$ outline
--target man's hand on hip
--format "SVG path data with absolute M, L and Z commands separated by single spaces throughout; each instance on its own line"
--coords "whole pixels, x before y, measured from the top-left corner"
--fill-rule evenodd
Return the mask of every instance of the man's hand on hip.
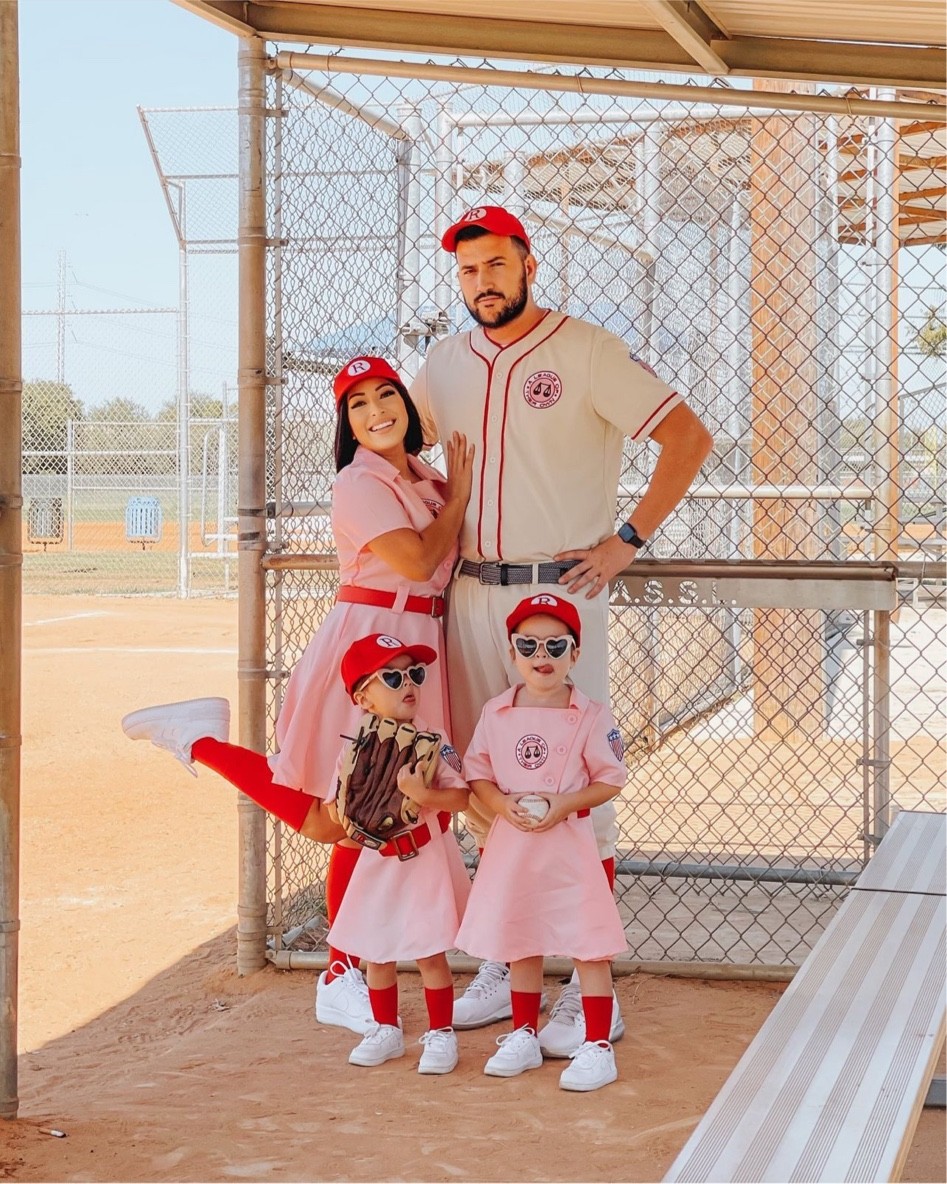
M 637 548 L 623 542 L 615 534 L 592 548 L 566 551 L 555 555 L 556 561 L 579 560 L 578 564 L 560 577 L 559 585 L 565 584 L 570 593 L 577 594 L 582 588 L 586 588 L 586 599 L 592 599 L 600 593 L 612 579 L 627 567 L 637 554 Z

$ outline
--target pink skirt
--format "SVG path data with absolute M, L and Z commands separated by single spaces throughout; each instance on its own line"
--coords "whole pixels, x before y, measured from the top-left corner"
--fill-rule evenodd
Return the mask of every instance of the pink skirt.
M 598 852 L 591 818 L 571 816 L 549 831 L 538 834 L 523 833 L 498 816 L 490 830 L 457 940 L 458 948 L 478 958 L 499 961 L 514 961 L 528 957 L 561 955 L 582 961 L 607 960 L 627 950 L 624 928 Z
M 434 811 L 425 811 L 423 817 L 436 833 L 413 859 L 404 861 L 367 849 L 360 855 L 327 939 L 330 945 L 371 962 L 380 963 L 428 957 L 453 948 L 470 889 L 469 878 L 452 830 L 441 832 Z
M 355 640 L 373 633 L 388 633 L 407 643 L 422 643 L 434 649 L 440 657 L 430 668 L 419 695 L 418 715 L 428 727 L 449 737 L 449 709 L 443 657 L 443 634 L 441 621 L 420 613 L 398 613 L 389 609 L 346 603 L 336 604 L 312 639 L 289 678 L 276 729 L 279 752 L 268 759 L 276 782 L 324 799 L 334 790 L 333 777 L 339 753 L 347 738 L 353 738 L 364 711 L 352 703 L 343 686 L 339 667 L 344 653 Z

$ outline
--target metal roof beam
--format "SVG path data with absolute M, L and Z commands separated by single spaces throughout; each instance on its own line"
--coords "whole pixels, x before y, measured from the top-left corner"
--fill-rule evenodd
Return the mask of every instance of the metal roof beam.
M 667 0 L 639 0 L 643 5 L 667 32 L 699 66 L 712 75 L 727 75 L 730 71 L 729 67 L 711 45 L 711 38 L 720 39 L 720 31 L 708 19 L 696 3 L 687 4 L 671 3 Z
M 365 9 L 318 3 L 291 3 L 281 0 L 173 0 L 177 4 L 238 34 L 254 33 L 269 40 L 408 51 L 596 65 L 674 72 L 728 72 L 733 76 L 782 78 L 942 90 L 947 84 L 943 47 L 915 46 L 751 37 L 713 37 L 714 22 L 695 4 L 687 5 L 692 31 L 701 30 L 705 50 L 720 59 L 724 67 L 703 65 L 697 71 L 692 55 L 664 30 L 520 20 L 497 17 L 480 18 L 397 9 Z M 672 12 L 685 6 L 667 5 Z

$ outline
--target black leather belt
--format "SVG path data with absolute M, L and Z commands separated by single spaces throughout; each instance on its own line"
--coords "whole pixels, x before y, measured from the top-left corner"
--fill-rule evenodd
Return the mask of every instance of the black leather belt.
M 477 578 L 481 584 L 505 586 L 537 583 L 548 584 L 557 584 L 562 575 L 578 564 L 581 560 L 575 560 L 556 562 L 543 562 L 536 564 L 512 564 L 493 562 L 476 563 L 471 561 L 463 560 L 459 568 L 459 574 Z

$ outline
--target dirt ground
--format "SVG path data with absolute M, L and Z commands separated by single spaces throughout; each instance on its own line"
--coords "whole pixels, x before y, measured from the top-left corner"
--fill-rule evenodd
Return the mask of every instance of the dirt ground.
M 241 980 L 233 970 L 237 861 L 235 792 L 205 773 L 194 780 L 164 752 L 125 740 L 117 723 L 123 712 L 148 703 L 205 694 L 236 696 L 236 606 L 232 601 L 30 597 L 24 603 L 24 721 L 20 1007 L 20 1120 L 0 1125 L 0 1178 L 24 1181 L 526 1181 L 659 1181 L 783 989 L 779 986 L 634 976 L 617 980 L 628 1035 L 616 1046 L 620 1082 L 588 1097 L 559 1091 L 557 1063 L 510 1081 L 485 1078 L 481 1068 L 503 1026 L 461 1034 L 461 1064 L 449 1078 L 421 1078 L 415 1071 L 424 1019 L 419 979 L 402 977 L 402 1010 L 409 1047 L 407 1057 L 370 1071 L 347 1066 L 346 1055 L 357 1039 L 345 1031 L 315 1025 L 312 973 L 268 969 Z M 943 1111 L 923 1114 L 903 1179 L 914 1182 L 945 1180 Z

